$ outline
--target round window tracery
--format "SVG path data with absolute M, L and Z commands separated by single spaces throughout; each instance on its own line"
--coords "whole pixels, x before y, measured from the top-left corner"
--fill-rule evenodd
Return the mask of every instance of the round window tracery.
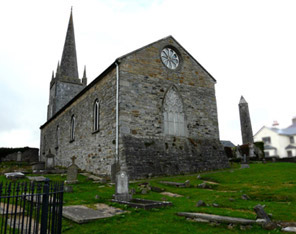
M 177 54 L 173 49 L 169 48 L 164 48 L 161 53 L 161 58 L 163 63 L 170 69 L 176 69 L 178 67 L 179 63 L 179 58 Z

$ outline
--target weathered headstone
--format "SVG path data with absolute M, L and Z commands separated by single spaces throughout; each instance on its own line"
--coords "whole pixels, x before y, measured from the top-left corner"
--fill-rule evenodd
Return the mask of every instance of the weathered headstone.
M 75 163 L 75 161 L 76 157 L 74 156 L 70 159 L 72 159 L 72 164 L 68 167 L 67 174 L 67 180 L 64 182 L 67 184 L 74 184 L 78 182 L 77 178 L 78 172 L 78 167 Z
M 22 161 L 22 154 L 19 150 L 17 153 L 17 160 L 18 162 Z
M 241 169 L 248 168 L 249 168 L 249 166 L 247 161 L 247 157 L 244 153 L 243 158 L 241 165 Z
M 236 158 L 242 158 L 239 148 L 240 147 L 239 144 L 236 148 Z
M 49 152 L 46 156 L 45 169 L 54 169 L 54 156 L 49 149 Z
M 128 185 L 129 181 L 128 180 L 128 176 L 125 170 L 120 170 L 116 175 L 116 192 L 114 196 L 114 199 L 118 201 L 128 201 L 132 200 L 132 196 L 129 192 Z

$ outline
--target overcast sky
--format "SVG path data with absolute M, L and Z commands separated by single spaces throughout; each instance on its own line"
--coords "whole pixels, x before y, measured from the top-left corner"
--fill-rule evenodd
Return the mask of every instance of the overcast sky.
M 277 119 L 282 129 L 291 124 L 292 117 L 296 115 L 295 103 L 296 65 L 296 0 L 290 0 L 139 0 L 52 0 L 48 1 L 32 0 L 11 0 L 7 1 L 1 0 L 0 7 L 0 95 L 0 147 L 9 147 L 24 146 L 39 147 L 40 127 L 46 121 L 47 107 L 49 95 L 49 86 L 52 70 L 56 70 L 57 63 L 61 58 L 71 6 L 73 6 L 73 12 L 79 73 L 82 78 L 84 64 L 87 68 L 88 84 L 94 79 L 118 57 L 167 36 L 171 35 L 217 79 L 216 90 L 220 136 L 221 140 L 230 140 L 237 145 L 241 143 L 240 123 L 238 105 L 242 94 L 249 104 L 254 135 L 264 125 L 269 126 Z

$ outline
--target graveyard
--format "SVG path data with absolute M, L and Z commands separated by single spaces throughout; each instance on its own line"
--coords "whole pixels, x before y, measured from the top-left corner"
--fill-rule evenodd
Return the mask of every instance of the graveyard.
M 149 208 L 133 207 L 126 204 L 113 201 L 114 195 L 120 190 L 110 181 L 87 173 L 79 172 L 75 179 L 65 173 L 59 174 L 33 174 L 28 165 L 24 163 L 1 163 L 0 168 L 0 182 L 30 181 L 27 177 L 44 177 L 54 181 L 71 181 L 65 184 L 64 201 L 64 216 L 62 222 L 62 233 L 69 233 L 279 233 L 285 227 L 296 226 L 296 212 L 295 208 L 296 202 L 296 167 L 294 163 L 253 162 L 249 164 L 250 168 L 241 168 L 240 164 L 233 163 L 230 169 L 186 175 L 163 177 L 151 177 L 146 179 L 128 182 L 128 193 L 134 199 L 164 202 L 171 205 Z M 255 220 L 257 215 L 253 208 L 260 204 L 272 222 L 274 226 L 265 226 Z M 25 177 L 14 180 L 8 179 L 3 174 L 12 171 L 25 171 Z M 66 214 L 66 209 L 72 206 L 78 211 L 79 220 L 72 220 Z M 97 218 L 87 220 L 82 217 L 89 214 L 99 214 Z M 217 217 L 223 221 L 216 221 Z M 241 220 L 248 220 L 244 224 Z

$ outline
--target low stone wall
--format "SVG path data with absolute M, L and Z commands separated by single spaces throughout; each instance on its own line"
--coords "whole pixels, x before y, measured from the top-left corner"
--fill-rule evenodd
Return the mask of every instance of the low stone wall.
M 28 148 L 21 152 L 20 150 L 21 154 L 21 162 L 35 162 L 39 161 L 39 149 L 37 148 Z M 7 155 L 0 160 L 4 161 L 18 161 L 17 156 L 19 151 L 12 153 Z

